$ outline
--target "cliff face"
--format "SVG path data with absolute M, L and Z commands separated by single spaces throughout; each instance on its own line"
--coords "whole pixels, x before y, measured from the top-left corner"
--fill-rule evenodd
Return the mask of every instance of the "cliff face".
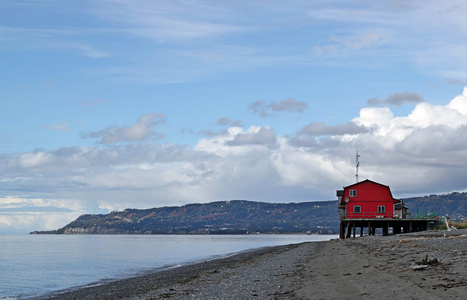
M 63 232 L 63 234 L 144 234 L 144 233 L 138 230 L 134 231 L 125 230 L 112 228 L 105 228 L 97 226 L 95 227 L 90 227 L 86 228 L 82 227 L 67 227 Z

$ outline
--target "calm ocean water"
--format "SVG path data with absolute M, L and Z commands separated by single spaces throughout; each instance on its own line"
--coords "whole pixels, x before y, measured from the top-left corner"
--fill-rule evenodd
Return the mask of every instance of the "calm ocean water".
M 181 265 L 193 262 L 216 258 L 251 249 L 269 246 L 292 244 L 307 241 L 321 241 L 338 237 L 334 235 L 0 235 L 0 299 L 23 299 L 42 295 L 55 291 L 133 276 L 155 269 Z

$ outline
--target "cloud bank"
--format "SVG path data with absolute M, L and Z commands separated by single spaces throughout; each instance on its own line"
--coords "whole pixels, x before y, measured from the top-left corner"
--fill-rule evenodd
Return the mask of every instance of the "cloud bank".
M 467 87 L 462 94 L 443 105 L 435 105 L 425 102 L 419 102 L 410 113 L 404 116 L 395 116 L 388 107 L 365 107 L 349 122 L 340 124 L 310 123 L 287 135 L 277 135 L 273 128 L 265 126 L 252 126 L 245 128 L 233 126 L 212 136 L 200 138 L 194 147 L 167 143 L 159 143 L 153 140 L 153 127 L 167 119 L 163 114 L 149 114 L 141 116 L 135 124 L 122 127 L 108 127 L 93 136 L 101 139 L 99 147 L 72 147 L 53 150 L 41 150 L 0 156 L 0 177 L 2 197 L 0 201 L 0 232 L 51 229 L 59 228 L 83 213 L 105 212 L 132 207 L 141 208 L 232 199 L 243 199 L 274 202 L 294 202 L 316 200 L 330 200 L 335 198 L 335 190 L 354 181 L 354 155 L 357 148 L 361 156 L 360 176 L 390 185 L 396 197 L 466 190 L 467 170 Z M 293 101 L 274 104 L 286 110 L 288 103 L 297 104 Z M 237 123 L 223 118 L 219 123 L 226 125 Z

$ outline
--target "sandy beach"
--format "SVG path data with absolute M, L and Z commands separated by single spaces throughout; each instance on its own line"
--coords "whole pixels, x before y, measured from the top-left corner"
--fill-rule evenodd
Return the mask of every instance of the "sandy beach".
M 234 299 L 395 299 L 465 299 L 467 292 L 467 229 L 449 232 L 443 231 L 385 236 L 368 236 L 351 239 L 309 243 L 265 248 L 236 255 L 229 257 L 161 271 L 146 275 L 51 295 L 44 299 Z

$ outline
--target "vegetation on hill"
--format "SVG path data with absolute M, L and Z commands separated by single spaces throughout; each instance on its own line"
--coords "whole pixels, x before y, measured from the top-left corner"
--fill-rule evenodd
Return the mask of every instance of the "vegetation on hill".
M 409 211 L 414 216 L 427 215 L 431 213 L 438 214 L 441 216 L 448 216 L 453 220 L 466 221 L 467 213 L 467 193 L 462 193 L 454 192 L 449 194 L 439 195 L 434 195 L 419 197 L 408 198 L 404 199 L 404 203 L 409 207 Z
M 114 212 L 104 215 L 83 215 L 69 224 L 53 233 L 84 233 L 115 234 L 119 233 L 128 234 L 184 234 L 205 233 L 216 234 L 223 233 L 228 234 L 263 233 L 295 233 L 302 232 L 325 233 L 336 233 L 338 228 L 337 201 L 327 201 L 285 204 L 256 202 L 240 200 L 233 201 L 223 201 L 204 204 L 190 204 L 179 207 L 165 207 L 140 210 L 136 209 L 127 209 L 121 212 Z M 50 232 L 34 232 L 38 233 L 52 233 Z
M 201 234 L 235 234 L 258 233 L 339 233 L 339 221 L 337 205 L 337 201 L 325 201 L 294 203 L 267 203 L 242 200 L 234 200 L 232 201 L 221 201 L 203 204 L 191 204 L 180 206 L 145 209 L 129 209 L 119 212 L 115 211 L 104 215 L 83 215 L 63 228 L 53 231 L 37 231 L 32 233 L 41 234 Z M 439 214 L 439 216 L 449 216 L 452 221 L 466 221 L 467 211 L 467 193 L 452 193 L 444 195 L 434 195 L 403 199 L 413 217 L 430 214 Z

